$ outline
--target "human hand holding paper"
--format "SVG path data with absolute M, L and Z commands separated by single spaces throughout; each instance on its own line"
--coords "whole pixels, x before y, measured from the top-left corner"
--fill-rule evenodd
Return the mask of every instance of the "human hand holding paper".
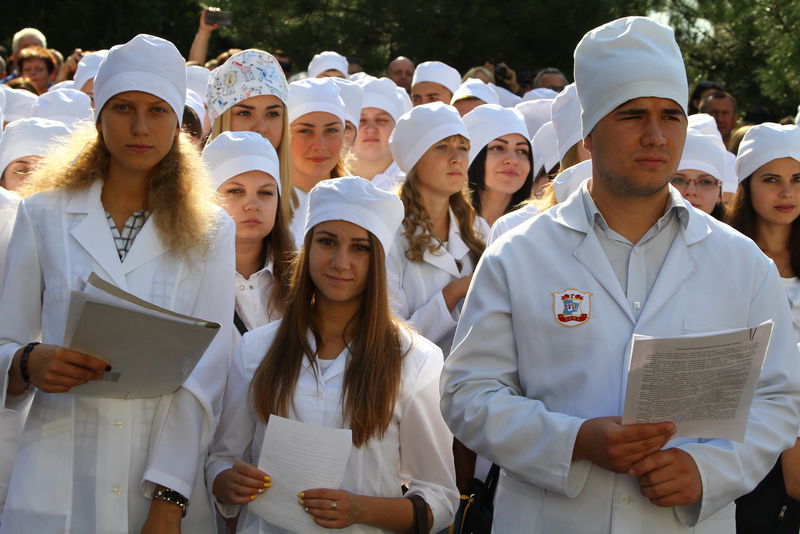
M 222 504 L 246 504 L 272 487 L 272 477 L 267 473 L 250 464 L 243 462 L 235 462 L 233 466 L 217 475 L 213 483 L 213 494 Z

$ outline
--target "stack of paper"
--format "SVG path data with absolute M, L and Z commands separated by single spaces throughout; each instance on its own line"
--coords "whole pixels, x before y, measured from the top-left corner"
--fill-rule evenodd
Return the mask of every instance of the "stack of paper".
M 72 290 L 63 345 L 70 349 L 88 354 L 109 362 L 113 370 L 104 374 L 102 380 L 94 380 L 70 390 L 69 394 L 122 398 L 154 397 L 174 392 L 190 374 L 220 328 L 220 324 L 180 314 L 158 307 L 120 289 L 92 273 L 83 291 Z

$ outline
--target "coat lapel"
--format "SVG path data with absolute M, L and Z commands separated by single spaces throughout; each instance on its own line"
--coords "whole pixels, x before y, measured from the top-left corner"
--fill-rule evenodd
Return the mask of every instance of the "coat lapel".
M 120 288 L 127 291 L 128 289 L 126 280 L 100 197 L 102 189 L 102 181 L 98 180 L 88 188 L 73 195 L 67 207 L 67 213 L 86 215 L 70 232 L 72 236 L 83 249 L 90 255 L 103 271 L 96 274 L 111 281 Z
M 151 214 L 146 221 L 134 240 L 130 250 L 126 256 L 122 264 L 123 271 L 126 275 L 142 265 L 167 252 L 167 250 L 159 236 L 155 223 L 155 215 Z

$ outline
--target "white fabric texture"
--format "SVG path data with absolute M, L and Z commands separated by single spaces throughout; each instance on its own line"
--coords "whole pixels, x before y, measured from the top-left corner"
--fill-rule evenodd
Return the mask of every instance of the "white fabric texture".
M 388 78 L 383 77 L 365 81 L 362 85 L 363 91 L 363 99 L 362 108 L 375 108 L 380 109 L 391 115 L 395 122 L 406 112 L 404 99 L 400 95 L 397 90 L 398 88 L 394 82 Z
M 591 177 L 592 173 L 592 164 L 591 160 L 585 160 L 559 173 L 552 183 L 557 204 L 563 202 L 575 191 L 579 189 L 582 183 Z
M 14 89 L 0 83 L 0 87 L 5 87 L 3 91 L 5 95 L 5 105 L 2 111 L 6 122 L 10 122 L 31 117 L 35 105 L 38 97 L 29 91 L 21 89 Z
M 726 152 L 717 142 L 717 138 L 713 136 L 701 134 L 690 128 L 687 132 L 686 140 L 681 160 L 677 169 L 680 170 L 698 170 L 706 173 L 721 181 L 722 181 L 726 171 Z
M 557 138 L 555 128 L 552 122 L 548 120 L 534 135 L 532 141 L 532 153 L 534 164 L 534 177 L 538 175 L 543 168 L 547 173 L 559 163 L 558 157 Z
M 536 134 L 543 125 L 551 120 L 550 109 L 554 99 L 537 99 L 524 101 L 519 103 L 514 107 L 524 116 L 528 130 L 530 140 Z
M 362 87 L 354 82 L 340 78 L 329 78 L 340 88 L 340 94 L 345 106 L 345 120 L 351 122 L 357 131 L 359 127 L 361 110 L 363 106 L 364 93 Z
M 276 96 L 283 104 L 288 105 L 288 87 L 285 75 L 278 61 L 269 53 L 254 49 L 247 49 L 233 55 L 222 65 L 213 70 L 203 93 L 206 97 L 210 118 L 212 122 L 228 109 L 247 98 L 265 95 Z

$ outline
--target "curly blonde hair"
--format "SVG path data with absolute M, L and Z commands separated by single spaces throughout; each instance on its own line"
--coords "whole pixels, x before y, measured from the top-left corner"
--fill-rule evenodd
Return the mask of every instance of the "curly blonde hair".
M 210 179 L 197 151 L 185 133 L 180 133 L 163 159 L 155 166 L 150 180 L 147 207 L 154 217 L 154 222 L 161 238 L 172 253 L 188 256 L 189 251 L 199 245 L 205 249 L 209 246 L 213 229 L 217 220 L 216 195 Z M 59 142 L 45 155 L 28 180 L 21 192 L 22 196 L 28 196 L 38 192 L 58 189 L 73 192 L 87 188 L 97 180 L 103 180 L 109 163 L 110 154 L 101 135 L 93 124 L 87 124 Z
M 398 194 L 404 205 L 405 215 L 402 222 L 403 234 L 409 245 L 404 255 L 411 261 L 419 262 L 423 261 L 424 253 L 426 249 L 433 253 L 439 249 L 440 243 L 433 238 L 432 231 L 433 224 L 425 207 L 417 186 L 419 178 L 416 166 L 411 169 L 399 190 Z M 479 236 L 474 229 L 475 219 L 477 215 L 467 199 L 470 193 L 466 183 L 461 191 L 450 196 L 449 205 L 457 219 L 461 236 L 470 251 L 473 263 L 477 262 L 485 248 L 484 236 Z

